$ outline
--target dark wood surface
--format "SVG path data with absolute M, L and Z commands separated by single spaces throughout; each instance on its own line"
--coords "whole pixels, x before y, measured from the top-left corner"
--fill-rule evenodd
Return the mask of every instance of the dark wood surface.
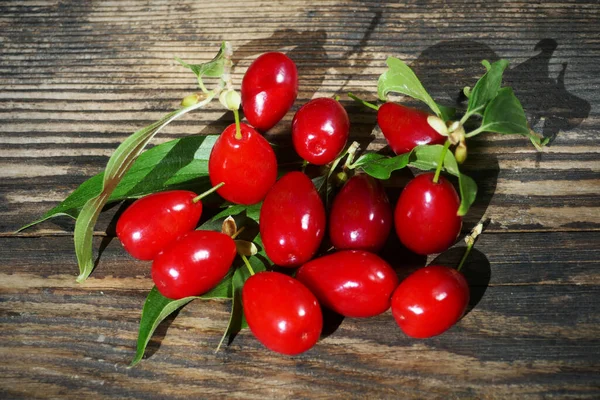
M 150 1 L 87 2 L 27 0 L 0 2 L 0 376 L 0 398 L 434 398 L 536 399 L 551 398 L 600 398 L 600 140 L 600 4 L 595 1 L 522 2 L 452 1 L 365 2 L 311 1 L 260 2 Z M 134 261 L 105 233 L 112 214 L 104 214 L 97 226 L 96 246 L 108 244 L 92 277 L 82 284 L 74 283 L 77 269 L 72 242 L 73 221 L 60 218 L 15 235 L 13 231 L 43 214 L 89 177 L 101 171 L 114 148 L 132 132 L 177 107 L 182 97 L 195 90 L 195 77 L 172 61 L 176 55 L 191 63 L 210 60 L 222 39 L 232 42 L 235 54 L 234 82 L 239 83 L 247 66 L 258 54 L 273 50 L 286 51 L 300 67 L 300 93 L 294 109 L 313 97 L 353 92 L 375 100 L 377 76 L 385 70 L 385 57 L 394 55 L 408 61 L 434 96 L 451 106 L 463 84 L 472 84 L 482 72 L 480 60 L 506 58 L 512 63 L 505 77 L 520 98 L 535 130 L 552 139 L 550 146 L 539 154 L 525 139 L 483 134 L 472 142 L 465 172 L 476 179 L 482 192 L 466 220 L 466 229 L 484 216 L 492 219 L 465 270 L 474 294 L 470 312 L 446 334 L 427 340 L 408 339 L 396 326 L 389 312 L 368 320 L 347 319 L 310 351 L 297 357 L 283 357 L 267 351 L 245 330 L 228 347 L 213 353 L 228 319 L 229 303 L 217 301 L 193 302 L 159 328 L 149 347 L 149 357 L 133 369 L 126 368 L 133 356 L 141 308 L 151 283 L 147 263 Z M 218 133 L 233 119 L 216 104 L 172 125 L 157 137 L 154 144 L 185 135 Z M 342 100 L 351 115 L 353 138 L 376 149 L 385 145 L 372 112 L 358 107 L 343 96 Z M 437 258 L 396 258 L 395 265 L 401 273 Z M 271 133 L 271 139 L 285 144 L 293 110 Z M 386 184 L 395 197 L 411 174 L 401 173 Z M 461 256 L 460 243 L 436 261 L 455 263 Z

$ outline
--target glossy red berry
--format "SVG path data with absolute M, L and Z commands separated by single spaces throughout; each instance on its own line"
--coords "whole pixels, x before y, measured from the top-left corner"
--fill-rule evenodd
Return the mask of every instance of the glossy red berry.
M 429 266 L 418 270 L 407 277 L 394 292 L 391 303 L 392 313 L 397 323 L 406 335 L 416 338 L 426 338 L 438 335 L 446 331 L 458 321 L 464 313 L 469 303 L 469 286 L 463 275 L 454 269 L 443 266 Z
M 251 64 L 243 78 L 241 88 L 242 108 L 246 118 L 252 126 L 261 131 L 267 131 L 278 123 L 292 106 L 298 94 L 298 75 L 295 63 L 283 53 L 275 52 L 270 52 L 261 55 Z
M 456 214 L 460 204 L 460 200 L 454 188 L 450 182 L 441 176 L 437 183 L 433 182 L 434 173 L 426 173 L 417 176 L 404 188 L 396 205 L 394 216 L 396 232 L 401 242 L 410 250 L 418 254 L 424 255 L 442 252 L 449 248 L 456 240 L 462 227 L 462 218 Z
M 319 339 L 323 324 L 322 312 L 315 296 L 300 282 L 286 275 L 276 272 L 260 272 L 250 277 L 244 284 L 242 291 L 242 301 L 245 317 L 250 329 L 257 339 L 266 347 L 273 351 L 288 355 L 295 355 L 309 350 Z
M 359 174 L 350 178 L 335 198 L 331 210 L 329 222 L 329 238 L 336 249 L 357 249 L 377 252 L 383 247 L 391 230 L 393 217 L 392 209 L 383 186 L 380 181 L 366 174 Z
M 223 198 L 233 203 L 248 205 L 260 202 L 277 179 L 277 161 L 273 150 L 267 140 L 250 126 L 240 123 L 241 138 L 236 137 L 236 124 L 229 125 L 214 143 L 209 159 L 209 174 L 212 185 L 216 185 L 222 182 L 226 184 L 216 191 Z
M 322 305 L 346 317 L 369 317 L 381 314 L 389 309 L 392 294 L 398 285 L 398 278 L 395 272 L 385 261 L 375 254 L 358 250 L 344 250 L 312 260 L 302 266 L 298 271 L 296 278 L 305 285 L 317 298 Z
M 164 248 L 183 233 L 193 230 L 196 226 L 201 216 L 203 207 L 201 201 L 192 202 L 197 195 L 191 191 L 176 190 L 156 193 L 138 199 L 130 206 L 125 211 L 120 217 L 116 226 L 116 233 L 126 251 L 135 258 L 142 260 L 151 260 Z
M 379 108 L 377 116 L 378 124 L 384 136 L 394 153 L 401 154 L 408 152 L 418 145 L 435 144 L 443 144 L 446 138 L 438 133 L 428 124 L 427 119 L 430 114 L 422 111 L 390 102 L 387 102 Z
M 317 98 L 308 102 L 297 111 L 292 122 L 292 138 L 294 147 L 298 155 L 308 162 L 317 165 L 323 165 L 332 161 L 341 153 L 347 142 L 350 126 L 349 118 L 345 109 L 339 102 L 331 98 Z
M 303 264 L 312 258 L 318 249 L 323 238 L 326 226 L 326 219 L 325 210 L 321 199 L 311 180 L 303 173 L 294 171 L 286 174 L 275 183 L 264 200 L 260 213 L 260 232 L 266 254 L 277 265 L 284 267 L 295 267 Z
M 198 230 L 189 232 L 183 235 L 157 255 L 153 262 L 151 272 L 152 278 L 159 292 L 164 296 L 171 299 L 179 299 L 190 296 L 199 296 L 214 288 L 226 275 L 236 255 L 236 247 L 232 238 L 222 233 L 214 231 Z

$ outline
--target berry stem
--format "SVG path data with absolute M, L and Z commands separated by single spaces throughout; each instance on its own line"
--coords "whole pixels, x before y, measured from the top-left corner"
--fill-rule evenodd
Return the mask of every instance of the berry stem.
M 309 162 L 307 160 L 303 160 L 302 165 L 302 170 L 301 168 L 302 173 L 305 173 L 306 167 L 308 166 Z
M 215 186 L 201 194 L 192 199 L 192 202 L 195 203 L 199 202 L 200 200 L 214 192 L 224 185 L 226 184 L 223 181 Z
M 241 228 L 235 231 L 233 235 L 231 235 L 231 239 L 235 239 L 240 234 L 244 231 L 245 227 L 243 225 Z
M 467 245 L 465 252 L 457 268 L 457 271 L 460 271 L 464 264 L 474 245 L 478 236 L 482 233 L 484 224 L 486 222 L 479 222 L 473 229 L 470 234 L 466 236 L 464 240 Z
M 377 111 L 379 110 L 379 106 L 361 99 L 352 93 L 350 93 L 349 91 L 348 96 L 357 102 L 369 108 L 373 109 Z
M 238 140 L 241 140 L 242 138 L 240 123 L 240 120 L 239 111 L 236 109 L 233 110 L 235 120 L 236 130 L 235 138 Z
M 241 257 L 243 260 L 248 270 L 252 277 L 255 273 L 248 259 L 245 255 L 241 255 Z
M 443 148 L 439 158 L 437 168 L 433 179 L 433 183 L 438 183 L 438 182 L 444 162 L 447 151 L 450 145 L 451 144 L 449 140 L 446 140 L 446 141 Z

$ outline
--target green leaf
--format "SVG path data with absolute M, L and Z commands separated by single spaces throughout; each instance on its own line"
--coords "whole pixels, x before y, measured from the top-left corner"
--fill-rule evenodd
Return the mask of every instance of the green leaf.
M 477 114 L 482 115 L 486 106 L 492 99 L 496 97 L 501 86 L 503 72 L 510 63 L 506 60 L 499 60 L 490 65 L 489 61 L 485 60 L 481 63 L 486 67 L 487 71 L 478 81 L 470 92 L 467 111 L 467 114 Z
M 456 114 L 456 109 L 451 107 L 443 106 L 445 105 L 438 104 L 441 113 L 440 118 L 441 118 L 445 121 L 448 121 L 453 120 Z
M 392 172 L 403 168 L 407 166 L 413 151 L 393 157 L 388 157 L 374 153 L 367 153 L 361 156 L 354 164 L 357 168 L 358 166 L 368 174 L 378 179 L 385 180 L 390 178 Z
M 138 336 L 136 354 L 130 366 L 134 366 L 141 361 L 151 337 L 160 323 L 170 315 L 193 300 L 198 299 L 229 299 L 232 295 L 231 288 L 232 270 L 228 274 L 217 286 L 207 293 L 201 296 L 192 296 L 177 300 L 168 299 L 161 294 L 156 287 L 152 288 L 147 297 L 142 312 Z
M 500 90 L 495 98 L 490 102 L 485 111 L 482 124 L 478 131 L 485 131 L 506 134 L 520 134 L 526 136 L 530 136 L 530 131 L 524 111 L 519 101 L 510 87 L 505 87 Z
M 77 281 L 82 282 L 88 277 L 94 268 L 92 242 L 94 226 L 102 209 L 123 177 L 133 164 L 148 142 L 163 128 L 171 122 L 188 112 L 202 107 L 212 100 L 214 93 L 204 100 L 192 106 L 175 111 L 168 114 L 160 120 L 146 127 L 139 130 L 129 137 L 117 148 L 108 161 L 104 174 L 102 189 L 100 193 L 86 202 L 80 212 L 75 225 L 74 236 L 75 249 L 80 271 Z
M 233 216 L 242 214 L 246 216 L 254 221 L 258 223 L 260 215 L 260 211 L 262 204 L 262 202 L 256 204 L 248 206 L 235 204 L 227 206 L 224 210 L 215 215 L 211 220 L 213 221 L 220 220 L 228 216 Z
M 204 92 L 208 92 L 202 80 L 203 77 L 221 77 L 224 71 L 224 67 L 227 60 L 225 56 L 226 42 L 223 42 L 219 51 L 215 57 L 211 61 L 201 64 L 189 64 L 177 57 L 175 59 L 183 66 L 191 70 L 196 75 L 199 86 Z
M 426 103 L 436 115 L 443 119 L 444 116 L 439 107 L 425 89 L 410 67 L 400 60 L 390 56 L 386 61 L 389 69 L 379 77 L 378 84 L 378 95 L 381 100 L 385 101 L 389 92 L 395 92 L 403 94 Z
M 108 203 L 139 197 L 160 191 L 178 189 L 195 190 L 200 193 L 209 188 L 210 184 L 208 177 L 208 158 L 218 135 L 203 136 L 195 135 L 170 141 L 149 149 L 141 154 L 119 183 L 108 199 Z M 76 218 L 84 204 L 99 193 L 102 187 L 104 173 L 102 172 L 82 183 L 79 187 L 57 206 L 47 212 L 39 219 L 21 228 L 22 230 L 56 216 L 66 215 Z
M 410 152 L 393 157 L 388 157 L 377 154 L 371 153 L 366 154 L 359 158 L 354 165 L 360 168 L 368 174 L 378 179 L 390 179 L 392 172 L 409 166 L 425 171 L 436 170 L 444 145 L 423 145 L 416 147 Z M 447 151 L 445 155 L 443 168 L 446 172 L 458 177 L 461 203 L 457 214 L 462 216 L 466 214 L 476 197 L 477 189 L 476 183 L 469 177 L 461 173 L 457 163 L 452 152 Z

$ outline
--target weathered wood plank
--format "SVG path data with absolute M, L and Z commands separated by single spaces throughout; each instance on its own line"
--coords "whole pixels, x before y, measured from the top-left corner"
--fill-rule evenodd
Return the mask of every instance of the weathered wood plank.
M 462 1 L 243 1 L 216 4 L 194 0 L 113 1 L 97 2 L 25 0 L 0 2 L 0 266 L 0 397 L 5 398 L 328 398 L 598 398 L 600 394 L 600 314 L 596 299 L 600 293 L 600 151 L 599 3 L 595 1 L 526 2 Z M 491 135 L 472 140 L 465 170 L 480 183 L 480 197 L 465 222 L 466 230 L 484 215 L 493 219 L 465 268 L 477 304 L 455 328 L 438 338 L 418 342 L 402 336 L 388 313 L 369 320 L 346 320 L 311 351 L 299 357 L 281 357 L 268 352 L 246 331 L 216 356 L 214 350 L 227 320 L 227 302 L 192 302 L 151 341 L 150 358 L 134 369 L 125 368 L 133 353 L 141 306 L 150 284 L 148 264 L 129 259 L 115 239 L 104 249 L 99 268 L 83 286 L 74 283 L 76 268 L 69 219 L 57 219 L 16 237 L 9 233 L 43 213 L 104 166 L 110 153 L 127 135 L 172 110 L 184 95 L 196 90 L 194 77 L 172 60 L 175 55 L 195 64 L 210 59 L 223 39 L 231 41 L 235 50 L 234 81 L 239 82 L 252 59 L 266 51 L 285 51 L 298 63 L 301 85 L 298 102 L 269 138 L 283 144 L 294 111 L 310 98 L 352 92 L 375 100 L 377 77 L 384 71 L 386 56 L 399 56 L 411 65 L 437 100 L 452 106 L 463 85 L 471 85 L 483 71 L 479 61 L 505 58 L 512 62 L 505 75 L 522 102 L 533 128 L 554 140 L 543 154 L 537 154 L 524 139 Z M 153 143 L 191 134 L 217 134 L 233 120 L 216 105 L 170 126 Z M 376 122 L 374 114 L 342 98 L 352 117 L 352 137 L 366 144 Z M 401 276 L 433 259 L 407 255 L 392 241 L 386 252 Z M 403 171 L 387 184 L 392 200 L 411 176 Z M 103 215 L 96 229 L 98 248 L 115 209 Z M 456 247 L 434 261 L 454 265 L 463 253 Z M 371 144 L 376 150 L 386 145 L 379 134 Z
M 600 292 L 599 248 L 597 235 L 583 233 L 484 234 L 465 272 L 474 278 L 474 294 L 482 299 L 457 326 L 442 336 L 424 341 L 409 340 L 398 330 L 389 313 L 367 320 L 346 319 L 331 335 L 306 354 L 291 358 L 276 356 L 266 350 L 245 330 L 231 346 L 214 355 L 214 350 L 227 320 L 228 303 L 219 301 L 195 302 L 183 309 L 166 331 L 162 327 L 150 346 L 154 355 L 133 370 L 124 368 L 133 354 L 140 309 L 149 286 L 148 263 L 131 261 L 115 241 L 106 248 L 99 268 L 84 285 L 74 283 L 74 260 L 69 262 L 72 243 L 69 237 L 1 239 L 0 313 L 3 361 L 0 385 L 7 396 L 34 397 L 47 390 L 61 397 L 94 396 L 109 397 L 154 398 L 216 395 L 236 397 L 313 397 L 342 395 L 415 398 L 435 396 L 514 398 L 521 396 L 542 397 L 553 392 L 585 399 L 597 395 L 600 314 L 596 299 Z M 457 248 L 444 257 L 452 264 L 462 253 Z

